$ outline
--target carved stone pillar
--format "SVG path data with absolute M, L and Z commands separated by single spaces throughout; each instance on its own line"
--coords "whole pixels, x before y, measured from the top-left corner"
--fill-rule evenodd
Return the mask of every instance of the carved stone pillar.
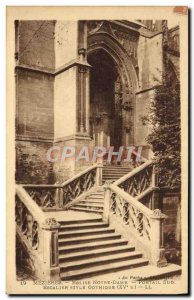
M 87 64 L 80 64 L 78 67 L 78 132 L 82 134 L 86 134 L 89 135 L 89 70 L 90 66 L 86 63 Z
M 123 110 L 123 117 L 125 133 L 125 145 L 128 146 L 132 144 L 133 139 L 132 134 L 133 130 L 132 113 L 133 106 L 131 101 L 125 101 L 122 106 Z
M 49 218 L 47 219 L 46 219 L 44 224 L 42 224 L 43 240 L 43 252 L 44 272 L 44 279 L 47 280 L 59 280 L 60 278 L 60 270 L 58 258 L 58 230 L 60 226 L 60 224 L 53 218 Z
M 77 77 L 78 83 L 78 123 L 77 125 L 78 133 L 85 134 L 89 136 L 89 70 L 91 66 L 87 63 L 87 25 L 86 21 L 79 21 L 79 25 L 78 26 L 79 30 L 78 35 L 78 55 L 80 63 L 78 67 L 78 73 Z
M 155 209 L 157 210 L 154 210 L 152 215 L 150 216 L 151 218 L 152 224 L 151 222 L 152 234 L 151 256 L 151 260 L 153 264 L 159 267 L 163 267 L 167 265 L 167 262 L 164 256 L 164 249 L 163 230 L 163 223 L 166 218 L 167 218 L 165 214 L 163 214 L 159 209 Z
M 111 182 L 113 181 L 109 180 L 105 182 L 104 189 L 104 204 L 103 219 L 104 222 L 109 222 L 109 216 L 110 204 L 110 200 L 111 194 L 110 185 L 113 183 Z
M 80 113 L 79 118 L 80 122 L 79 123 L 79 131 L 80 133 L 84 133 L 85 131 L 85 75 L 86 71 L 85 67 L 80 65 L 78 69 L 79 73 L 79 89 L 78 94 L 79 100 L 79 106 L 80 108 L 79 115 Z

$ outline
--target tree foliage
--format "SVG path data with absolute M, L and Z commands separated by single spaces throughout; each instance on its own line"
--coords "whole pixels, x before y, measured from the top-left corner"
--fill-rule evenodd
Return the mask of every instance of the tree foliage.
M 156 170 L 158 174 L 159 186 L 167 186 L 171 188 L 180 187 L 181 166 L 180 161 L 180 152 L 181 148 L 180 137 L 180 83 L 176 80 L 174 80 L 174 77 L 168 68 L 163 77 L 163 84 L 156 87 L 154 99 L 151 102 L 149 115 L 147 119 L 152 128 L 150 133 L 147 138 L 148 143 L 152 145 L 153 150 L 154 154 L 154 160 L 156 163 Z

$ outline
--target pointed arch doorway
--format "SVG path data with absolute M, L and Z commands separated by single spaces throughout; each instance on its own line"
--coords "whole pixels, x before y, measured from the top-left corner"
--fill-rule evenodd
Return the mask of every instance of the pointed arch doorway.
M 118 71 L 115 63 L 111 56 L 107 52 L 102 49 L 98 49 L 90 54 L 88 57 L 88 62 L 92 67 L 90 73 L 90 134 L 93 139 L 95 146 L 103 146 L 108 149 L 110 146 L 114 146 L 114 151 L 117 151 L 123 143 L 123 132 L 122 109 L 122 87 L 120 75 Z

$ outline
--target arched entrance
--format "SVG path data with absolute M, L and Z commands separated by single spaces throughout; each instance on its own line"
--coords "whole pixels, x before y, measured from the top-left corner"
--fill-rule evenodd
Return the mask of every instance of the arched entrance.
M 109 148 L 110 146 L 114 146 L 114 149 L 118 149 L 122 144 L 122 109 L 121 86 L 121 81 L 120 76 L 117 69 L 114 61 L 109 54 L 101 49 L 95 51 L 88 57 L 88 61 L 92 67 L 90 74 L 90 135 L 92 136 L 95 145 L 102 146 Z
M 127 146 L 134 145 L 134 123 L 135 95 L 138 85 L 137 75 L 131 59 L 128 54 L 119 42 L 110 34 L 103 31 L 96 32 L 88 36 L 88 42 L 87 57 L 88 61 L 91 66 L 90 75 L 90 134 L 93 138 L 95 147 L 97 145 L 108 147 L 113 146 L 118 149 L 121 146 Z

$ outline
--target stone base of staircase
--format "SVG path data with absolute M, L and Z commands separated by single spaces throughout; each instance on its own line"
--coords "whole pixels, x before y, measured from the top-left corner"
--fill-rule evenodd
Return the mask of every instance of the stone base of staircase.
M 115 232 L 115 228 L 111 227 L 108 223 L 102 221 L 102 215 L 91 213 L 93 212 L 87 213 L 82 211 L 68 210 L 70 211 L 46 213 L 56 218 L 61 225 L 58 238 L 60 271 L 61 280 L 67 281 L 106 276 L 110 273 L 121 274 L 129 277 L 132 276 L 136 277 L 145 276 L 144 278 L 148 278 L 152 277 L 157 278 L 180 274 L 181 270 L 179 266 L 173 265 L 163 268 L 159 268 L 149 265 L 149 260 L 143 257 L 142 252 L 135 249 L 134 245 L 130 244 L 126 238 L 123 238 L 121 234 Z

